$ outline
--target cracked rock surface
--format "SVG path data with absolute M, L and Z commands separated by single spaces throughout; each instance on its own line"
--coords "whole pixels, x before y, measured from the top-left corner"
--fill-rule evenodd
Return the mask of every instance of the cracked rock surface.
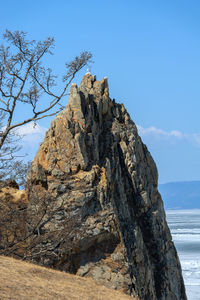
M 123 106 L 110 99 L 107 78 L 97 81 L 95 76 L 88 73 L 83 77 L 80 87 L 73 83 L 70 90 L 69 103 L 65 110 L 54 119 L 37 154 L 34 159 L 28 178 L 28 194 L 30 203 L 28 213 L 28 223 L 36 229 L 32 238 L 31 258 L 41 264 L 80 275 L 93 278 L 96 282 L 146 300 L 162 299 L 173 300 L 186 299 L 185 290 L 179 260 L 166 221 L 162 200 L 157 188 L 158 175 L 156 166 L 147 148 L 142 142 L 138 134 L 136 126 Z

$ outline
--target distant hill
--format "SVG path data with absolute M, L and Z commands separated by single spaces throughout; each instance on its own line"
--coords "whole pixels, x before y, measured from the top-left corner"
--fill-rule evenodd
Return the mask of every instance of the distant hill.
M 160 184 L 159 186 L 159 190 L 162 196 L 163 202 L 164 200 L 165 209 L 189 209 L 200 208 L 200 181 L 189 181 L 187 182 L 172 182 L 164 184 Z

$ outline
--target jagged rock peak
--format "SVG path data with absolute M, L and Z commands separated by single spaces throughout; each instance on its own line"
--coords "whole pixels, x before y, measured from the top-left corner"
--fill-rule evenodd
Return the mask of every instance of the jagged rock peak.
M 107 96 L 109 96 L 108 88 L 108 84 L 107 77 L 104 77 L 101 81 L 97 81 L 96 78 L 96 76 L 94 76 L 89 73 L 87 73 L 83 78 L 80 85 L 79 90 L 83 92 L 83 93 L 87 92 L 88 94 L 92 94 L 96 96 L 97 97 L 101 97 L 105 94 Z
M 162 200 L 157 188 L 158 181 L 157 168 L 147 148 L 142 142 L 138 135 L 137 128 L 122 104 L 118 104 L 109 98 L 107 78 L 97 81 L 95 76 L 86 73 L 79 87 L 73 83 L 70 90 L 69 103 L 64 110 L 54 119 L 33 162 L 27 185 L 30 202 L 28 213 L 29 228 L 35 228 L 31 251 L 31 256 L 36 262 L 83 276 L 91 277 L 96 281 L 107 286 L 135 296 L 142 300 L 185 300 L 186 298 L 179 260 L 166 221 Z
M 78 89 L 77 84 L 73 83 L 72 84 L 70 90 L 69 105 L 73 105 L 73 99 L 76 98 L 76 95 L 82 93 L 85 95 L 93 95 L 95 96 L 97 101 L 101 100 L 103 98 L 109 98 L 109 94 L 107 78 L 106 77 L 104 78 L 100 81 L 96 81 L 96 76 L 93 76 L 89 73 L 87 73 L 83 78 Z
M 93 100 L 96 103 L 99 109 L 99 113 L 102 115 L 108 114 L 109 113 L 112 106 L 112 102 L 109 97 L 109 92 L 107 79 L 106 77 L 99 81 L 96 80 L 96 76 L 93 76 L 89 73 L 87 73 L 83 78 L 80 84 L 79 89 L 76 84 L 72 84 L 70 89 L 69 102 L 69 107 L 74 113 L 74 115 L 77 121 L 80 120 L 78 119 L 83 120 L 85 116 L 83 116 L 85 111 L 91 103 Z M 99 116 L 100 118 L 101 120 L 101 116 Z

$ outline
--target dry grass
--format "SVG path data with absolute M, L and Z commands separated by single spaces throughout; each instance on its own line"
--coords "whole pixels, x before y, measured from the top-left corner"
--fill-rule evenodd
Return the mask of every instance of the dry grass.
M 9 257 L 0 256 L 0 299 L 21 300 L 61 300 L 65 299 L 70 300 L 127 300 L 132 298 L 121 293 L 97 284 L 90 279 L 77 276 L 49 269 L 25 262 L 20 261 Z

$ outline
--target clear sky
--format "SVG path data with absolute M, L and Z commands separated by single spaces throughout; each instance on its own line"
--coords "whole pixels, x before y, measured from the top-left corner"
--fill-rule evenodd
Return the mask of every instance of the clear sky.
M 1 1 L 0 33 L 2 34 L 6 28 L 10 30 L 22 30 L 27 32 L 30 39 L 44 39 L 48 36 L 54 36 L 56 44 L 54 57 L 50 57 L 47 61 L 56 74 L 63 74 L 65 61 L 71 60 L 76 55 L 85 50 L 92 51 L 94 63 L 91 68 L 91 72 L 97 75 L 97 79 L 107 76 L 109 81 L 110 93 L 111 98 L 115 98 L 117 102 L 123 102 L 135 123 L 139 126 L 139 132 L 152 154 L 158 166 L 160 182 L 188 180 L 200 180 L 200 123 L 199 119 L 200 109 L 200 0 L 169 0 L 165 1 L 155 0 L 119 0 L 84 1 L 50 0 L 31 1 L 17 0 Z M 45 120 L 40 125 L 48 128 L 50 120 Z M 87 70 L 82 70 L 77 78 L 77 83 Z

